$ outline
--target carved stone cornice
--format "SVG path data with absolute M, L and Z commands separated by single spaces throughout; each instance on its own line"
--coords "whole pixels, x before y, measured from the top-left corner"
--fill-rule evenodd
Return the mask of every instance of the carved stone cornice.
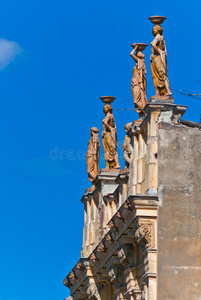
M 104 245 L 105 245 L 107 249 L 111 246 L 114 241 L 112 237 L 112 235 L 110 231 L 109 233 L 107 233 L 105 238 L 104 239 Z
M 99 261 L 97 257 L 93 251 L 89 257 L 89 261 L 91 266 L 94 267 L 95 264 Z
M 125 222 L 125 221 L 121 213 L 119 212 L 121 211 L 117 211 L 115 217 L 116 215 L 116 218 L 120 219 L 124 224 Z
M 129 200 L 128 198 L 123 204 L 123 208 L 128 209 L 126 210 L 132 211 L 134 207 L 133 206 Z
M 63 284 L 70 289 L 72 285 L 69 281 L 67 277 L 63 280 Z
M 68 287 L 73 287 L 75 284 L 77 280 L 77 278 L 75 272 L 72 270 L 66 278 L 64 279 L 63 284 L 67 286 Z
M 140 206 L 144 206 L 148 207 L 153 206 L 157 206 L 159 201 L 158 196 L 159 195 L 140 194 L 142 195 L 130 195 L 128 198 L 132 206 L 133 207 Z
M 104 196 L 103 195 L 103 199 L 106 203 L 107 202 L 117 201 L 117 199 L 119 195 L 119 186 L 117 186 L 117 187 L 114 191 L 113 193 L 110 193 Z
M 97 182 L 102 181 L 115 181 L 117 177 L 118 176 L 120 171 L 116 169 L 109 169 L 111 170 L 106 171 L 108 170 L 101 170 L 101 171 L 97 176 Z
M 90 269 L 90 264 L 89 259 L 85 258 L 81 258 L 77 263 L 73 269 L 71 271 L 66 277 L 62 283 L 70 289 L 74 288 L 78 282 L 80 278 L 84 275 L 87 270 Z
M 86 270 L 86 266 L 85 261 L 86 260 L 80 259 L 77 263 L 75 267 L 74 266 L 73 270 L 77 278 L 81 275 L 81 273 L 85 271 Z
M 123 183 L 127 183 L 128 181 L 129 175 L 129 171 L 126 171 L 121 173 L 117 176 L 116 181 L 118 184 Z
M 167 113 L 167 111 L 171 112 L 170 119 L 168 123 L 178 123 L 180 118 L 182 117 L 186 110 L 187 106 L 182 105 L 178 105 L 170 103 L 164 103 L 165 101 L 161 103 L 161 100 L 159 99 L 154 99 L 154 101 L 152 100 L 148 102 L 144 109 L 144 110 L 147 114 L 151 114 L 154 111 L 164 112 Z M 167 123 L 167 120 L 166 121 Z
M 95 250 L 96 254 L 96 256 L 99 260 L 101 257 L 106 251 L 107 250 L 103 242 L 100 242 L 96 248 Z
M 108 227 L 110 228 L 117 229 L 115 225 L 113 220 L 111 219 L 108 223 Z
M 110 229 L 111 236 L 114 242 L 116 240 L 117 232 L 118 234 L 118 229 L 115 224 L 113 220 L 112 219 L 107 223 L 109 224 L 107 224 Z

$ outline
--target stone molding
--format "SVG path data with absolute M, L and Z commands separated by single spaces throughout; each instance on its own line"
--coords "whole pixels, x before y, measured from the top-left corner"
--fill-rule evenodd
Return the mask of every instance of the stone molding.
M 136 274 L 140 274 L 142 266 L 138 265 L 135 265 L 135 250 L 137 246 L 143 253 L 143 257 L 147 257 L 149 251 L 155 251 L 154 231 L 155 229 L 154 221 L 157 217 L 157 212 L 158 200 L 157 195 L 130 195 L 111 219 L 108 224 L 108 231 L 106 234 L 97 246 L 87 258 L 82 258 L 64 280 L 64 284 L 70 288 L 73 299 L 75 294 L 84 283 L 84 291 L 89 299 L 96 299 L 101 300 L 100 291 L 101 284 L 105 284 L 111 281 L 111 284 L 115 290 L 120 289 L 125 285 L 125 280 L 124 276 L 125 270 L 131 268 L 131 273 Z M 135 287 L 132 292 L 133 294 L 133 299 L 140 299 L 140 289 Z M 88 278 L 92 278 L 94 284 L 86 285 Z M 147 214 L 140 215 L 143 210 Z M 143 274 L 144 278 L 149 275 Z M 151 215 L 151 219 L 149 218 L 149 214 Z

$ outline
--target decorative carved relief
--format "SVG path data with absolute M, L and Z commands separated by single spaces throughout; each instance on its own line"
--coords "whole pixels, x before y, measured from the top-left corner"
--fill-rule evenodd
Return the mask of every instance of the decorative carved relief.
M 124 204 L 124 208 L 126 208 L 128 210 L 132 211 L 132 206 L 129 200 L 128 202 L 127 199 Z
M 113 220 L 110 220 L 108 223 L 108 227 L 111 228 L 116 228 L 115 224 L 114 224 Z
M 119 264 L 114 264 L 110 269 L 109 273 L 108 273 L 110 280 L 111 281 L 114 288 L 115 289 L 116 289 L 124 285 L 124 270 L 123 266 L 122 266 Z
M 104 242 L 106 247 L 109 248 L 109 247 L 113 242 L 114 241 L 111 234 L 109 232 L 106 236 L 106 238 Z
M 100 285 L 96 284 L 93 279 L 89 278 L 87 285 L 87 293 L 88 299 L 101 300 L 100 293 Z
M 89 258 L 91 260 L 89 261 L 94 261 L 94 263 L 97 259 L 96 255 L 94 253 L 93 251 Z
M 71 284 L 70 283 L 67 277 L 63 280 L 63 284 L 67 287 L 69 288 L 73 285 Z
M 108 243 L 112 243 L 113 241 L 112 236 L 109 234 L 107 234 L 106 239 L 107 244 Z
M 92 252 L 92 253 L 89 257 L 89 262 L 91 267 L 93 268 L 95 264 L 99 261 L 94 252 Z
M 76 263 L 76 268 L 82 271 L 85 269 L 85 268 L 81 262 L 82 261 L 78 261 L 77 265 Z
M 75 283 L 77 279 L 75 274 L 72 270 L 68 276 L 68 280 L 71 285 L 74 286 Z
M 115 241 L 116 235 L 118 231 L 117 227 L 115 225 L 113 220 L 110 220 L 108 224 L 108 227 L 112 229 L 110 229 L 112 239 L 114 240 L 112 241 Z
M 103 242 L 102 242 L 98 245 L 97 250 L 99 252 L 106 252 L 106 248 Z
M 119 257 L 121 263 L 126 262 L 127 262 L 129 268 L 130 267 L 134 265 L 134 248 L 132 244 L 124 244 L 120 249 L 118 253 L 118 257 Z
M 145 248 L 154 247 L 154 232 L 153 223 L 148 221 L 143 221 L 145 222 L 140 222 L 134 226 L 135 231 L 135 235 L 137 239 L 137 243 L 138 243 L 145 247 Z
M 74 272 L 77 278 L 79 278 L 81 273 L 85 270 L 87 262 L 89 265 L 89 262 L 87 261 L 82 261 L 84 262 L 79 261 L 78 262 L 75 267 L 74 270 Z
M 140 224 L 142 225 L 138 225 L 138 227 L 136 231 L 135 235 L 137 239 L 137 242 L 140 243 L 143 241 L 145 243 L 146 247 L 151 247 L 151 226 L 147 224 Z
M 120 219 L 123 223 L 125 223 L 124 219 L 119 211 L 117 211 L 115 215 L 116 217 Z
M 100 293 L 99 295 L 99 290 L 96 284 L 94 283 L 89 283 L 87 286 L 87 293 L 88 299 L 101 300 Z
M 97 255 L 98 259 L 102 259 L 101 258 L 103 254 L 104 253 L 105 253 L 107 249 L 106 248 L 103 242 L 101 242 L 98 246 L 95 252 L 96 252 L 96 257 Z

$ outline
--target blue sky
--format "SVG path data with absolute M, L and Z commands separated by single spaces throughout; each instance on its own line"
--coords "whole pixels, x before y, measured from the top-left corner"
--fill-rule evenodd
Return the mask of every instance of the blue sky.
M 60 300 L 69 295 L 68 289 L 62 285 L 62 281 L 80 257 L 82 243 L 83 205 L 80 200 L 84 192 L 90 185 L 87 178 L 85 159 L 85 154 L 90 133 L 90 127 L 95 126 L 102 130 L 103 104 L 99 97 L 108 94 L 116 97 L 113 107 L 117 126 L 119 144 L 124 138 L 124 124 L 137 118 L 135 111 L 117 111 L 121 108 L 133 108 L 133 103 L 130 85 L 134 63 L 129 54 L 132 49 L 130 45 L 135 42 L 144 42 L 150 46 L 144 51 L 147 69 L 147 94 L 148 98 L 154 94 L 149 62 L 152 38 L 152 25 L 147 18 L 153 15 L 163 15 L 168 18 L 163 25 L 168 54 L 168 67 L 170 86 L 175 89 L 184 89 L 201 93 L 201 73 L 201 40 L 199 34 L 201 30 L 200 13 L 201 5 L 200 1 L 185 2 L 180 0 L 176 1 L 171 0 L 158 2 L 148 1 L 99 1 L 29 0 L 7 0 L 0 3 L 0 134 L 1 138 L 0 149 L 0 245 L 0 300 Z M 183 118 L 198 122 L 201 105 L 201 101 L 184 97 L 174 92 L 175 103 L 188 105 L 187 111 Z M 119 148 L 120 162 L 124 168 L 121 151 Z M 101 168 L 105 162 L 101 159 Z

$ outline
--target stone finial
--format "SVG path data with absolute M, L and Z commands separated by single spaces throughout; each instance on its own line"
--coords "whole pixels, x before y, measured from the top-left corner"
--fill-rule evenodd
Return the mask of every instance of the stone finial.
M 132 125 L 132 122 L 125 124 L 124 127 L 126 134 L 124 140 L 124 144 L 123 142 L 122 148 L 124 152 L 125 168 L 126 169 L 128 170 L 130 165 L 131 159 L 131 150 L 132 152 L 131 140 L 130 135 L 129 137 L 128 132 Z
M 131 90 L 133 97 L 133 101 L 135 105 L 135 109 L 136 111 L 139 115 L 139 120 L 136 122 L 140 123 L 142 122 L 144 113 L 143 109 L 147 103 L 146 90 L 146 69 L 145 62 L 144 58 L 145 56 L 142 51 L 147 47 L 147 44 L 141 43 L 135 43 L 131 45 L 133 49 L 130 54 L 133 59 L 134 59 L 136 63 L 133 69 L 133 77 L 131 83 Z
M 168 97 L 172 95 L 170 88 L 167 72 L 167 54 L 165 42 L 163 34 L 163 29 L 160 24 L 162 24 L 166 18 L 161 16 L 155 16 L 147 18 L 154 24 L 152 32 L 154 36 L 154 38 L 151 44 L 152 47 L 150 61 L 151 59 L 151 71 L 156 94 L 154 97 L 160 97 L 164 96 Z
M 92 191 L 95 187 L 95 181 L 96 177 L 99 173 L 99 153 L 100 143 L 99 136 L 99 132 L 98 128 L 94 127 L 93 126 L 90 130 L 90 133 L 91 137 L 88 143 L 88 149 L 86 155 L 86 160 L 88 177 L 89 181 L 93 182 L 92 183 L 92 187 L 91 189 Z
M 102 96 L 100 98 L 104 104 L 104 108 L 103 111 L 105 115 L 105 117 L 102 122 L 103 122 L 102 140 L 104 155 L 106 166 L 105 170 L 114 169 L 118 169 L 120 168 L 118 155 L 117 148 L 117 133 L 116 126 L 113 114 L 112 113 L 113 109 L 111 105 L 112 102 L 114 101 L 115 97 L 109 96 Z

